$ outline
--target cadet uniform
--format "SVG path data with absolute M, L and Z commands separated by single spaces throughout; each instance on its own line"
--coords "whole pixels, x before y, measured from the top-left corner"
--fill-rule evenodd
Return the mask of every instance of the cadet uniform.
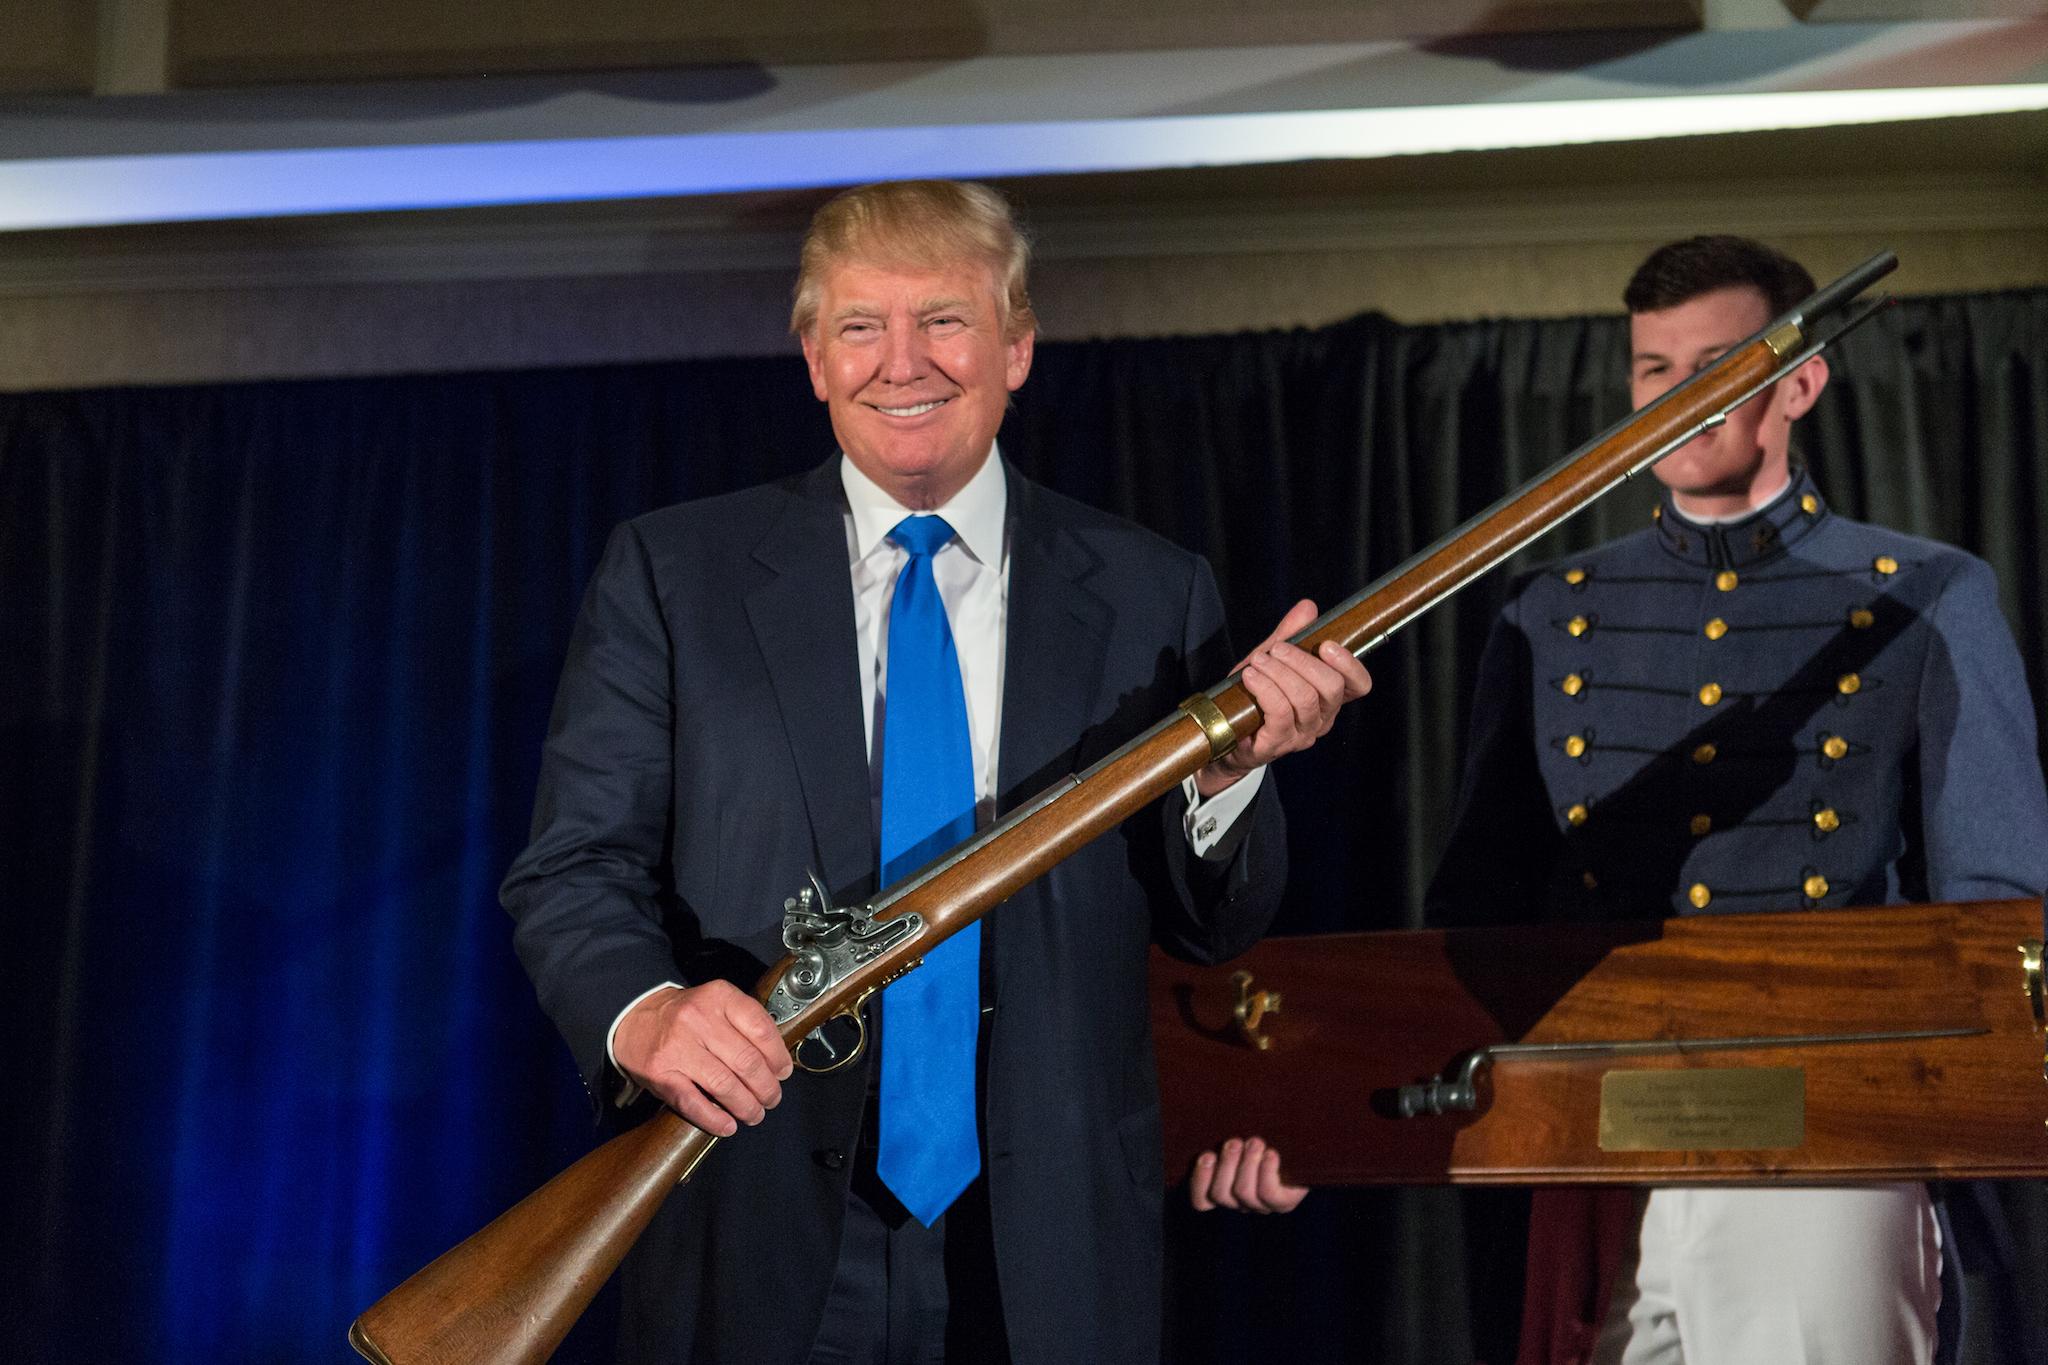
M 1987 565 L 1962 550 L 1834 516 L 1802 470 L 1766 507 L 1719 525 L 1696 524 L 1677 512 L 1667 491 L 1651 528 L 1528 575 L 1508 600 L 1480 666 L 1468 758 L 1453 833 L 1429 897 L 1433 921 L 1447 923 L 1626 918 L 2039 896 L 2048 885 L 2048 815 L 2025 676 Z M 1943 1345 L 1954 1343 L 1955 1255 L 1943 1267 Z M 1826 1228 L 1829 1214 L 1808 1209 L 1794 1216 L 1802 1233 Z M 1680 1258 L 1697 1252 L 1698 1223 L 1682 1230 Z M 1917 1275 L 1918 1252 L 1901 1250 L 1899 1274 Z M 1769 1312 L 1753 1301 L 1741 1310 L 1753 1325 Z M 1807 1320 L 1805 1334 L 1825 1345 L 1829 1331 Z M 1925 1208 L 1924 1191 L 1898 1187 Z

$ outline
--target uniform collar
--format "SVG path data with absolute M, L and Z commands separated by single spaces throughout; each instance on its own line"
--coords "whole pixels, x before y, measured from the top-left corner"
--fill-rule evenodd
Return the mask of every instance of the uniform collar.
M 1008 491 L 999 450 L 994 446 L 975 476 L 934 513 L 944 516 L 967 551 L 981 564 L 994 567 L 1000 563 Z M 912 513 L 841 455 L 840 475 L 851 513 L 853 532 L 852 557 L 856 563 L 872 552 L 900 520 Z
M 1676 508 L 1670 489 L 1663 490 L 1655 516 L 1655 533 L 1664 550 L 1685 562 L 1711 568 L 1740 568 L 1766 562 L 1784 553 L 1826 519 L 1827 507 L 1804 467 L 1794 469 L 1787 489 L 1770 503 L 1734 521 L 1705 526 L 1690 520 Z

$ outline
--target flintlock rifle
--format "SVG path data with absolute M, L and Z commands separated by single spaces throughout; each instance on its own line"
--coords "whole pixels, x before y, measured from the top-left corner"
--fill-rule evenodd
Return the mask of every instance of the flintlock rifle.
M 865 1037 L 860 1010 L 875 991 L 920 964 L 926 952 L 1258 730 L 1262 715 L 1235 673 L 1079 775 L 1071 775 L 865 904 L 834 908 L 818 879 L 785 903 L 783 939 L 790 952 L 761 979 L 755 991 L 804 1069 L 825 1070 L 853 1059 Z M 686 1180 L 718 1140 L 667 1109 L 597 1149 L 366 1309 L 350 1328 L 350 1344 L 378 1365 L 533 1365 L 548 1357 L 673 1189 Z M 1799 304 L 1699 372 L 1311 623 L 1292 642 L 1312 652 L 1328 640 L 1361 655 L 1600 496 L 1708 428 L 1882 307 L 1884 298 L 1851 302 L 1897 264 L 1890 252 L 1875 256 Z M 852 1051 L 834 1051 L 819 1030 L 844 1019 L 854 1028 Z M 823 1048 L 825 1065 L 807 1063 Z

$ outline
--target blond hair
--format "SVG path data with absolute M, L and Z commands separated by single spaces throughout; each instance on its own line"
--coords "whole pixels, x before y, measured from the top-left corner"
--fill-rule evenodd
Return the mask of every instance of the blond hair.
M 936 180 L 908 180 L 870 184 L 843 191 L 823 205 L 814 217 L 802 245 L 790 325 L 792 334 L 804 336 L 816 323 L 823 277 L 834 264 L 851 261 L 890 267 L 930 269 L 966 262 L 985 265 L 992 271 L 1004 339 L 1011 342 L 1037 328 L 1026 285 L 1030 246 L 1003 195 L 980 183 Z

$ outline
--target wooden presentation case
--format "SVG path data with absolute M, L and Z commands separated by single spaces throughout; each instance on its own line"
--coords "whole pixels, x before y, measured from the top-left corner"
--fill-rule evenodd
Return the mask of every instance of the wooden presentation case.
M 2043 1072 L 2040 901 L 2003 901 L 1618 923 L 1278 938 L 1221 968 L 1195 968 L 1154 953 L 1151 996 L 1169 1180 L 1182 1179 L 1196 1154 L 1231 1136 L 1262 1135 L 1281 1152 L 1287 1180 L 1322 1185 L 1437 1183 L 1763 1183 L 2036 1176 L 2048 1173 L 2048 1085 Z M 1453 1078 L 1479 1048 L 1594 1043 L 1635 1045 L 1618 1049 L 1495 1052 L 1470 1071 L 1473 1108 L 1428 1112 L 1430 1079 Z M 1422 1114 L 1402 1118 L 1402 1087 Z

